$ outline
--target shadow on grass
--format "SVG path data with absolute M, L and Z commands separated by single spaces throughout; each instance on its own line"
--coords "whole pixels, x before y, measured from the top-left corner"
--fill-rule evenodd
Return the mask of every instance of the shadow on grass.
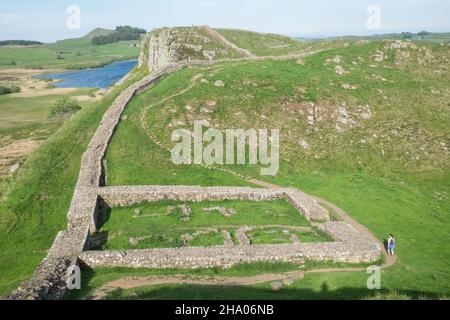
M 104 299 L 111 300 L 231 300 L 334 300 L 346 300 L 377 299 L 399 300 L 438 299 L 442 297 L 434 293 L 417 291 L 388 291 L 384 290 L 378 291 L 373 291 L 361 288 L 342 288 L 335 290 L 330 290 L 326 281 L 321 286 L 321 290 L 317 291 L 306 288 L 284 288 L 278 291 L 273 291 L 270 287 L 264 288 L 245 286 L 217 286 L 183 285 L 159 286 L 151 288 L 139 288 L 132 290 L 117 289 L 108 294 Z
M 359 300 L 363 299 L 388 300 L 396 300 L 443 299 L 442 295 L 437 293 L 421 291 L 401 290 L 370 290 L 366 288 L 355 288 L 347 287 L 331 290 L 328 284 L 325 280 L 321 286 L 320 290 L 316 290 L 305 288 L 285 287 L 276 291 L 271 288 L 270 283 L 262 284 L 254 286 L 231 286 L 209 285 L 190 285 L 186 284 L 174 285 L 161 285 L 149 287 L 144 287 L 127 290 L 118 288 L 108 293 L 104 299 L 109 300 Z M 72 292 L 67 299 L 88 299 L 92 298 L 94 288 L 91 282 L 95 275 L 95 271 L 84 266 L 83 269 L 82 286 L 81 290 Z

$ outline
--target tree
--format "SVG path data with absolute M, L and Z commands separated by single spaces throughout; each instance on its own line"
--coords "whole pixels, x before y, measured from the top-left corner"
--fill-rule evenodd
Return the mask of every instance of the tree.
M 412 39 L 413 36 L 412 33 L 408 32 L 403 32 L 402 34 L 402 38 L 406 40 L 407 39 Z
M 431 32 L 426 31 L 422 31 L 417 34 L 420 36 L 426 36 L 431 34 Z
M 76 99 L 72 97 L 59 97 L 52 107 L 49 112 L 49 118 L 60 117 L 68 117 L 80 110 L 81 110 L 81 107 Z
M 21 91 L 21 88 L 17 86 L 5 87 L 7 86 L 0 86 L 0 95 L 4 95 L 9 94 L 16 93 Z
M 102 45 L 121 41 L 140 40 L 141 34 L 145 34 L 146 30 L 129 26 L 118 26 L 113 33 L 107 35 L 103 35 L 95 37 L 91 40 L 92 44 L 97 45 Z

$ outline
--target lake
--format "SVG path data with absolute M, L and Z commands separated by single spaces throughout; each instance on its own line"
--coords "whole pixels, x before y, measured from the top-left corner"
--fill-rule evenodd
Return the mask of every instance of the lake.
M 138 60 L 130 60 L 126 61 L 121 61 L 112 63 L 100 68 L 79 70 L 77 71 L 68 72 L 53 74 L 48 74 L 36 76 L 36 78 L 43 79 L 49 79 L 62 80 L 54 84 L 55 87 L 60 88 L 93 88 L 106 89 L 115 83 L 123 77 L 132 69 L 136 66 Z

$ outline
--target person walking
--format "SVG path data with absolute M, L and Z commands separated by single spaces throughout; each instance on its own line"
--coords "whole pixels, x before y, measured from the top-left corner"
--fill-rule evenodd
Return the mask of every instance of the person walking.
M 395 254 L 394 252 L 396 245 L 396 240 L 394 236 L 395 235 L 390 234 L 389 238 L 388 239 L 388 254 L 392 256 L 396 255 Z

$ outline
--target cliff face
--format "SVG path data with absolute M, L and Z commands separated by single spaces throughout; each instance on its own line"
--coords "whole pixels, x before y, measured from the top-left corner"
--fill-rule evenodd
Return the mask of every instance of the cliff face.
M 166 28 L 155 30 L 146 35 L 143 41 L 142 50 L 139 62 L 139 66 L 147 66 L 150 72 L 156 71 L 163 67 L 174 64 L 192 61 L 212 61 L 218 59 L 243 57 L 242 52 L 233 48 L 218 37 L 215 37 L 208 27 L 182 27 L 178 28 Z

